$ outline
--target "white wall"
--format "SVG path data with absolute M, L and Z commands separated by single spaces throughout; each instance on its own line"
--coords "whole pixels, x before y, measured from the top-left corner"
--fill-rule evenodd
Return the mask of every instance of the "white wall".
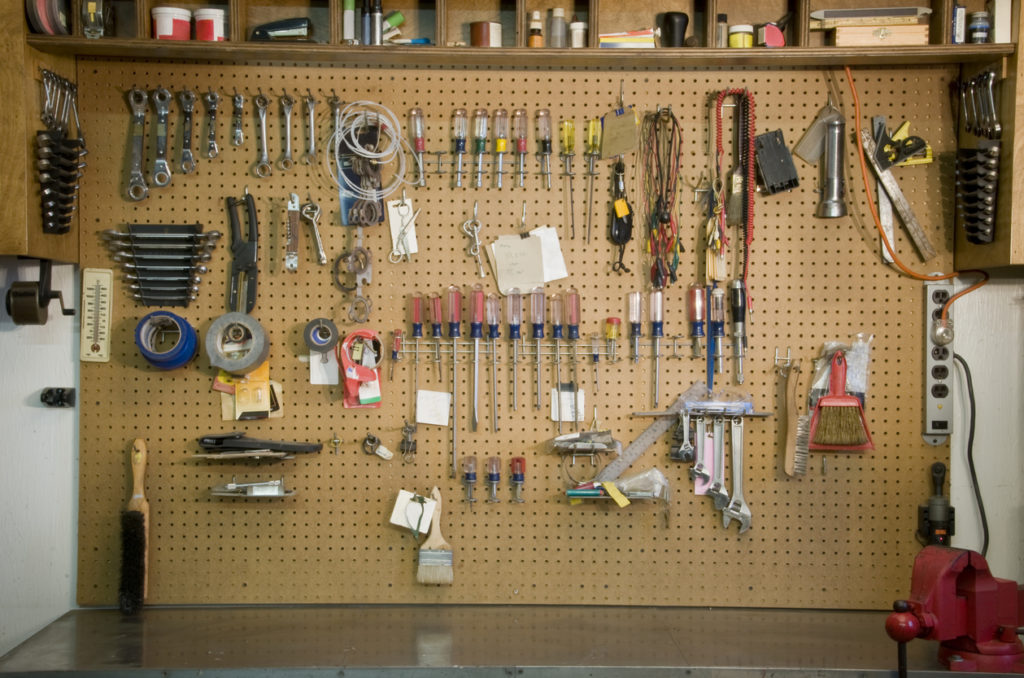
M 974 383 L 977 408 L 974 457 L 989 524 L 990 536 L 987 559 L 994 575 L 1024 583 L 1024 425 L 1024 279 L 998 279 L 955 302 L 952 307 L 955 335 L 953 346 L 969 365 Z M 981 528 L 966 463 L 967 423 L 965 390 L 957 386 L 954 390 L 958 415 L 954 422 L 951 457 L 951 498 L 957 512 L 953 546 L 981 550 Z
M 50 308 L 49 322 L 42 326 L 15 326 L 0 303 L 0 368 L 3 374 L 0 395 L 0 511 L 0 656 L 74 606 L 75 584 L 78 445 L 78 416 L 77 409 L 51 409 L 42 405 L 38 399 L 43 387 L 78 387 L 78 317 L 63 317 L 55 300 Z M 0 258 L 0 295 L 5 295 L 11 281 L 38 279 L 38 263 L 5 257 Z M 53 288 L 64 292 L 65 302 L 77 308 L 79 296 L 76 268 L 62 264 L 53 268 Z

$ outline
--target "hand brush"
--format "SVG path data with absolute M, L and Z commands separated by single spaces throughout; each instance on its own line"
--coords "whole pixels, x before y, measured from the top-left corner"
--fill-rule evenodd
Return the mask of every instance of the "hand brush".
M 122 562 L 119 592 L 119 607 L 124 614 L 135 614 L 141 607 L 146 596 L 148 580 L 147 576 L 149 509 L 149 504 L 144 494 L 144 484 L 147 455 L 147 448 L 144 440 L 138 438 L 133 442 L 130 454 L 133 482 L 132 495 L 121 515 L 122 543 Z
M 785 454 L 784 469 L 787 475 L 792 476 L 806 474 L 808 458 L 809 428 L 810 416 L 799 414 L 797 402 L 797 394 L 801 364 L 800 359 L 795 359 L 787 369 L 785 387 L 785 400 L 787 423 L 785 446 Z
M 861 403 L 857 397 L 846 394 L 846 384 L 847 362 L 843 351 L 836 351 L 832 358 L 829 382 L 829 393 L 819 398 L 811 421 L 809 450 L 857 451 L 875 449 L 867 427 Z
M 451 585 L 453 581 L 453 553 L 451 545 L 446 542 L 441 533 L 440 526 L 440 517 L 442 505 L 441 495 L 438 488 L 434 487 L 431 494 L 436 503 L 431 521 L 431 527 L 429 535 L 420 547 L 418 557 L 417 583 L 423 584 Z

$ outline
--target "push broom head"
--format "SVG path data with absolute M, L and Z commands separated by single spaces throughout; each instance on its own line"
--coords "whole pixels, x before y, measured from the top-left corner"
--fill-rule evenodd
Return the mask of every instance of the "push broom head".
M 854 396 L 845 394 L 847 366 L 845 355 L 842 351 L 837 351 L 832 358 L 829 382 L 830 386 L 828 394 L 819 398 L 811 421 L 809 450 L 861 451 L 874 449 L 860 400 Z

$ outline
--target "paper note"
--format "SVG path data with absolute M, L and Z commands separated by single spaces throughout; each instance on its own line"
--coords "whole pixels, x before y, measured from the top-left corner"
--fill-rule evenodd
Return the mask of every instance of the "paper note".
M 542 257 L 545 283 L 569 277 L 561 249 L 557 231 L 549 226 L 537 227 L 531 231 L 531 236 L 539 238 L 542 244 Z
M 506 296 L 512 288 L 517 288 L 523 293 L 528 293 L 532 288 L 544 285 L 543 243 L 538 237 L 521 238 L 517 235 L 508 235 L 500 237 L 486 248 L 499 290 Z
M 601 159 L 608 159 L 629 153 L 637 148 L 637 134 L 638 122 L 635 110 L 631 106 L 626 108 L 624 112 L 613 111 L 602 117 Z
M 560 401 L 556 403 L 555 398 L 558 391 L 553 387 L 550 392 L 551 412 L 551 420 L 556 422 L 560 420 L 569 422 L 576 421 L 584 421 L 584 407 L 585 395 L 582 389 L 578 391 L 563 389 L 560 394 Z M 573 408 L 573 396 L 578 395 L 575 412 Z M 560 404 L 560 410 L 556 406 Z
M 322 353 L 310 351 L 309 356 L 310 378 L 310 383 L 314 385 L 337 385 L 339 382 L 339 368 L 336 355 L 333 350 Z
M 431 391 L 421 389 L 417 391 L 416 402 L 416 423 L 423 424 L 445 426 L 449 426 L 449 415 L 451 403 L 451 393 Z

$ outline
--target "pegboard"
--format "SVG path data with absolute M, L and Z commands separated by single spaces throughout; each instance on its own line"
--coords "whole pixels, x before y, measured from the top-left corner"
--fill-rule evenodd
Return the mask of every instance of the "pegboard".
M 420 425 L 414 464 L 363 454 L 359 442 L 371 431 L 397 452 L 401 426 L 411 415 L 411 363 L 398 363 L 379 410 L 344 410 L 339 387 L 310 386 L 301 329 L 314 317 L 329 316 L 347 333 L 347 301 L 333 285 L 329 268 L 316 265 L 308 228 L 303 225 L 300 271 L 289 274 L 282 265 L 287 194 L 311 195 L 322 207 L 321 230 L 329 258 L 351 245 L 351 230 L 341 226 L 336 191 L 320 165 L 256 178 L 255 93 L 273 94 L 269 118 L 271 159 L 280 156 L 282 123 L 277 95 L 313 91 L 319 99 L 321 138 L 330 127 L 326 96 L 382 102 L 402 118 L 412 105 L 425 110 L 429 150 L 449 149 L 450 114 L 457 107 L 551 109 L 553 121 L 571 117 L 578 125 L 613 108 L 620 96 L 643 111 L 671 104 L 685 133 L 680 215 L 685 248 L 679 281 L 666 290 L 666 334 L 686 335 L 685 289 L 703 267 L 696 236 L 704 226 L 692 187 L 706 167 L 706 96 L 725 87 L 748 87 L 755 95 L 757 132 L 781 128 L 793 145 L 831 92 L 854 125 L 847 85 L 832 71 L 808 69 L 580 69 L 428 67 L 372 68 L 276 63 L 135 62 L 82 58 L 77 66 L 84 128 L 90 136 L 89 168 L 82 180 L 82 266 L 114 267 L 97 233 L 132 222 L 200 223 L 227 234 L 226 197 L 255 194 L 261 227 L 258 317 L 271 339 L 271 377 L 282 384 L 285 417 L 257 422 L 224 422 L 205 353 L 183 369 L 167 373 L 148 366 L 132 342 L 136 323 L 151 309 L 136 305 L 117 283 L 111 363 L 81 365 L 81 432 L 78 601 L 85 605 L 114 604 L 118 582 L 119 514 L 129 494 L 127 447 L 135 436 L 149 441 L 147 491 L 151 504 L 149 602 L 166 604 L 321 603 L 557 603 L 885 609 L 904 590 L 915 552 L 916 506 L 930 494 L 927 467 L 949 449 L 927 447 L 921 437 L 921 286 L 882 266 L 852 143 L 846 143 L 848 219 L 815 220 L 818 169 L 797 161 L 801 185 L 791 192 L 757 198 L 745 385 L 759 411 L 781 411 L 782 385 L 772 361 L 776 347 L 805 361 L 801 392 L 806 395 L 810 363 L 824 342 L 874 332 L 867 414 L 877 450 L 861 454 L 812 454 L 808 476 L 792 479 L 782 472 L 783 423 L 778 417 L 750 420 L 746 427 L 745 495 L 754 515 L 751 531 L 724 530 L 707 497 L 694 497 L 686 466 L 668 461 L 666 436 L 633 467 L 658 466 L 672 483 L 669 509 L 640 501 L 622 510 L 608 504 L 568 505 L 560 459 L 545 450 L 557 427 L 533 407 L 534 370 L 528 359 L 518 365 L 518 411 L 511 411 L 507 339 L 499 372 L 500 430 L 490 430 L 489 365 L 481 368 L 482 426 L 469 431 L 470 363 L 459 359 L 459 454 L 503 459 L 502 503 L 467 505 L 460 482 L 449 475 L 449 429 Z M 396 327 L 408 331 L 407 302 L 412 293 L 441 293 L 453 282 L 467 292 L 479 279 L 461 227 L 478 200 L 483 242 L 517 231 L 524 199 L 528 224 L 557 226 L 571 278 L 549 285 L 549 293 L 575 285 L 582 297 L 582 337 L 601 331 L 606 316 L 625 317 L 627 292 L 648 288 L 638 237 L 627 248 L 628 276 L 610 272 L 615 249 L 606 239 L 610 164 L 600 163 L 593 243 L 583 242 L 585 186 L 580 155 L 574 160 L 577 239 L 568 239 L 566 195 L 557 176 L 545 191 L 532 155 L 526 187 L 450 189 L 450 177 L 429 176 L 427 187 L 406 192 L 422 212 L 417 224 L 420 253 L 407 263 L 387 264 L 387 225 L 366 229 L 366 244 L 375 256 L 370 327 L 386 338 Z M 922 270 L 949 269 L 952 237 L 951 160 L 955 134 L 946 94 L 955 67 L 855 70 L 864 115 L 913 120 L 913 132 L 932 143 L 935 164 L 899 170 L 900 183 L 941 257 L 923 266 L 899 228 L 898 253 Z M 129 114 L 124 92 L 132 86 L 221 91 L 220 155 L 135 204 L 125 199 Z M 595 394 L 589 360 L 579 367 L 589 427 L 596 401 L 598 420 L 626 445 L 651 422 L 630 413 L 652 409 L 652 368 L 647 349 L 640 364 L 600 362 L 600 391 Z M 428 492 L 436 484 L 444 494 L 443 533 L 454 548 L 454 586 L 417 586 L 417 548 L 412 536 L 386 524 L 398 489 Z M 277 464 L 194 462 L 199 435 L 233 430 L 261 438 L 325 442 L 324 452 Z M 203 336 L 213 320 L 226 311 L 229 237 L 215 249 L 198 298 L 183 314 Z M 283 475 L 297 494 L 288 499 L 248 501 L 210 497 L 209 487 L 231 480 L 266 480 Z M 662 357 L 661 407 L 704 376 L 703 361 Z M 243 147 L 229 144 L 230 97 L 235 90 L 249 94 Z M 516 454 L 527 458 L 525 504 L 511 504 L 507 463 Z M 451 368 L 420 361 L 419 388 L 449 390 Z M 293 148 L 302 150 L 306 134 L 298 105 L 291 132 Z M 638 206 L 636 157 L 627 162 L 632 202 Z M 174 107 L 171 149 L 180 149 L 180 111 Z M 554 383 L 550 363 L 542 371 L 547 389 Z M 327 443 L 336 433 L 342 442 L 337 456 Z M 196 133 L 205 135 L 205 119 L 197 114 Z M 153 140 L 147 131 L 147 163 L 153 156 Z M 724 380 L 731 383 L 734 361 L 728 360 Z

